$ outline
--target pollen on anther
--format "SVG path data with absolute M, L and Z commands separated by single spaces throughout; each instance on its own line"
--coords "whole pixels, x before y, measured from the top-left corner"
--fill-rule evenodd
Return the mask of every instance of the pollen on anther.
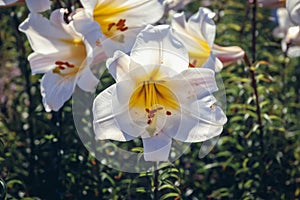
M 171 115 L 172 113 L 170 111 L 166 111 L 166 115 Z

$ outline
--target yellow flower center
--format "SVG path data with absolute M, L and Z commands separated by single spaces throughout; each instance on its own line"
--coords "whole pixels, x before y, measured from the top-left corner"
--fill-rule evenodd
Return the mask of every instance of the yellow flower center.
M 52 70 L 52 72 L 60 75 L 65 77 L 72 76 L 76 75 L 79 71 L 81 71 L 86 61 L 85 61 L 87 54 L 85 45 L 81 39 L 62 39 L 60 40 L 64 42 L 71 46 L 72 52 L 69 56 L 65 57 L 64 60 L 56 60 L 55 63 L 56 67 Z M 72 59 L 72 62 L 68 61 Z
M 104 4 L 97 4 L 94 10 L 93 17 L 94 15 L 94 20 L 98 22 L 101 28 L 102 32 L 106 37 L 114 40 L 120 42 L 124 42 L 124 35 L 119 33 L 126 31 L 128 28 L 126 25 L 126 19 L 122 19 L 117 15 L 126 11 L 131 8 L 125 6 L 123 7 L 119 7 L 110 3 Z
M 209 58 L 211 49 L 209 45 L 206 41 L 196 38 L 195 37 L 195 41 L 199 44 L 199 48 L 197 50 L 193 51 L 189 51 L 190 63 L 190 67 L 201 67 L 207 60 Z
M 176 110 L 180 107 L 176 97 L 171 90 L 167 87 L 165 82 L 161 81 L 157 81 L 149 80 L 150 81 L 145 81 L 140 84 L 130 97 L 129 106 L 130 109 L 135 108 L 145 113 L 147 117 L 145 120 L 148 125 L 146 128 L 146 130 L 149 134 L 151 136 L 158 132 L 157 127 L 157 119 L 158 119 L 157 115 L 163 115 L 168 116 L 172 115 L 172 110 Z

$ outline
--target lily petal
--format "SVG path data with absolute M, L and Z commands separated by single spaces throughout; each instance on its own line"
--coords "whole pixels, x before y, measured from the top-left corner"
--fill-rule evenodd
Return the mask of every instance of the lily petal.
M 134 43 L 136 39 L 136 37 L 141 31 L 145 27 L 134 27 L 136 28 L 131 28 L 123 32 L 116 35 L 114 37 L 119 39 L 117 39 L 111 38 L 113 37 L 108 38 L 104 36 L 100 38 L 101 42 L 101 44 L 103 47 L 107 56 L 112 57 L 115 51 L 119 50 L 125 53 L 129 54 L 132 49 Z
M 69 23 L 73 23 L 76 30 L 82 36 L 83 40 L 85 40 L 89 43 L 92 48 L 96 48 L 95 47 L 99 41 L 102 35 L 101 29 L 99 25 L 99 24 L 94 21 L 93 20 L 92 16 L 91 16 L 83 9 L 78 9 L 77 11 L 72 17 L 73 20 Z
M 188 55 L 186 50 L 182 44 L 174 37 L 170 31 L 170 27 L 166 25 L 162 25 L 154 28 L 152 25 L 148 25 L 137 37 L 137 39 L 131 53 L 131 57 L 135 62 L 139 63 L 143 63 L 143 66 L 164 66 L 168 67 L 174 71 L 179 73 L 188 67 Z
M 190 66 L 193 67 L 207 67 L 219 71 L 222 69 L 222 64 L 211 54 L 211 50 L 215 38 L 216 28 L 214 23 L 212 19 L 215 14 L 208 9 L 204 8 L 199 8 L 198 12 L 191 16 L 187 22 L 184 13 L 178 13 L 173 16 L 172 22 L 172 26 L 174 30 L 174 33 L 180 40 L 188 50 Z
M 291 19 L 296 25 L 300 25 L 300 0 L 286 0 L 286 8 L 288 11 L 289 15 Z
M 82 5 L 92 17 L 94 9 L 94 8 L 98 2 L 98 0 L 80 0 L 80 1 Z
M 32 74 L 39 74 L 46 73 L 51 70 L 55 67 L 55 63 L 53 61 L 57 59 L 60 55 L 61 56 L 59 52 L 45 56 L 46 55 L 38 53 L 32 52 L 28 57 L 28 59 L 30 63 Z
M 220 134 L 223 129 L 223 125 L 226 123 L 227 119 L 221 108 L 213 103 L 214 101 L 212 96 L 208 96 L 203 98 L 192 104 L 191 108 L 185 108 L 182 116 L 181 123 L 176 135 L 175 134 L 174 139 L 185 142 L 201 142 L 212 138 Z M 193 111 L 189 109 L 194 108 Z
M 77 83 L 80 88 L 85 91 L 90 92 L 94 92 L 98 83 L 99 83 L 99 79 L 95 77 L 95 76 L 92 72 L 89 67 L 85 67 L 81 73 L 80 72 L 80 77 L 78 79 Z
M 37 0 L 39 1 L 33 0 L 25 0 L 28 8 L 30 11 L 31 12 L 42 12 L 50 9 L 50 1 L 48 0 Z
M 62 53 L 64 52 L 68 53 L 71 51 L 68 45 L 65 45 L 65 41 L 74 39 L 68 33 L 68 25 L 62 26 L 63 17 L 65 10 L 61 9 L 59 10 L 55 10 L 51 15 L 50 20 L 44 18 L 41 14 L 37 14 L 31 13 L 25 21 L 20 24 L 19 29 L 20 31 L 25 33 L 28 38 L 32 48 L 35 52 L 43 54 L 48 54 L 58 52 Z
M 122 79 L 121 80 L 122 76 L 124 79 L 126 75 L 128 75 L 129 72 L 137 67 L 140 67 L 140 65 L 136 63 L 126 54 L 120 51 L 116 51 L 114 55 L 114 57 L 108 59 L 107 61 L 107 65 L 109 69 L 109 71 L 117 82 L 121 81 Z
M 195 91 L 202 91 L 203 88 L 209 92 L 209 94 L 213 94 L 212 93 L 217 91 L 218 89 L 215 78 L 215 73 L 213 70 L 205 68 L 189 68 L 173 79 L 179 82 L 180 82 L 180 78 L 182 75 L 187 82 L 194 90 Z M 182 82 L 177 85 L 186 85 Z M 186 87 L 188 86 L 183 86 Z
M 244 57 L 245 53 L 240 47 L 236 46 L 231 46 L 225 47 L 214 44 L 212 51 L 215 56 L 222 62 L 224 66 L 227 66 L 231 64 L 236 63 L 236 62 Z
M 202 8 L 200 7 L 197 13 L 190 17 L 188 21 L 188 22 L 190 25 L 189 27 L 199 36 L 201 36 L 206 40 L 210 47 L 212 47 L 215 37 L 216 31 L 216 27 L 214 21 L 212 20 L 215 15 L 212 11 L 206 8 Z
M 159 135 L 148 138 L 143 138 L 144 155 L 144 159 L 147 161 L 164 161 L 168 160 L 169 155 L 172 143 L 172 138 L 171 138 L 167 135 L 163 134 L 159 134 Z
M 112 85 L 95 98 L 93 106 L 94 122 L 93 121 L 94 126 L 94 130 L 96 135 L 95 137 L 100 140 L 109 139 L 120 141 L 128 141 L 133 139 L 134 137 L 131 136 L 121 131 L 121 130 L 115 119 L 115 114 L 113 109 L 112 98 L 112 94 L 115 89 L 115 85 Z
M 212 52 L 206 61 L 202 66 L 202 68 L 207 68 L 215 71 L 216 72 L 220 72 L 223 68 L 224 66 L 222 62 L 221 62 Z
M 161 2 L 157 0 L 125 0 L 127 1 L 121 0 L 98 0 L 93 13 L 95 19 L 97 22 L 99 18 L 101 27 L 105 24 L 101 24 L 101 17 L 102 19 L 105 15 L 106 21 L 114 22 L 117 18 L 122 19 L 126 19 L 126 25 L 129 27 L 135 27 L 138 25 L 144 26 L 150 23 L 154 23 L 158 21 L 162 16 L 164 10 L 163 6 Z M 83 5 L 91 7 L 96 2 L 94 0 L 89 4 L 86 0 L 84 1 L 80 0 L 85 3 Z
M 50 71 L 44 75 L 41 81 L 41 92 L 43 99 L 43 103 L 46 111 L 50 113 L 51 110 L 58 111 L 68 99 L 70 99 L 75 87 L 77 77 L 75 76 L 71 76 L 67 78 L 53 73 Z

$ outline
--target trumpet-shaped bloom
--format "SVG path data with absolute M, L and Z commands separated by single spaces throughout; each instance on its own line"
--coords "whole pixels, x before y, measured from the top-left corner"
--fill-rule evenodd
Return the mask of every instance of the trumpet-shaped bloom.
M 216 31 L 216 27 L 212 19 L 216 15 L 209 10 L 205 8 L 199 8 L 199 11 L 188 19 L 187 22 L 183 12 L 175 14 L 171 23 L 174 30 L 175 35 L 177 36 L 187 49 L 189 54 L 190 62 L 190 67 L 202 67 L 211 68 L 217 71 L 221 70 L 223 66 L 221 62 L 211 53 L 215 37 Z
M 91 64 L 93 56 L 93 44 L 89 43 L 92 37 L 97 37 L 100 31 L 99 26 L 88 18 L 83 18 L 84 15 L 74 16 L 74 20 L 78 20 L 82 25 L 82 32 L 80 33 L 75 31 L 73 25 L 73 21 L 68 24 L 64 22 L 64 9 L 63 9 L 53 11 L 49 20 L 38 14 L 30 14 L 26 20 L 19 26 L 19 30 L 25 33 L 27 36 L 34 52 L 30 54 L 28 58 L 33 74 L 45 73 L 41 81 L 41 91 L 43 99 L 43 103 L 46 111 L 52 110 L 57 111 L 70 98 L 77 83 L 80 88 L 86 91 L 93 91 L 98 82 L 97 78 L 92 73 L 88 66 Z M 86 38 L 82 38 L 84 34 Z
M 291 19 L 296 25 L 300 25 L 300 0 L 286 0 L 286 8 L 288 11 L 289 15 Z
M 214 44 L 212 50 L 213 54 L 223 63 L 223 66 L 227 66 L 231 64 L 236 63 L 236 62 L 244 57 L 245 53 L 240 47 L 236 46 L 226 46 L 228 47 L 221 46 Z
M 220 107 L 216 105 L 216 100 L 212 94 L 218 89 L 215 80 L 213 70 L 205 68 L 189 68 L 188 54 L 182 43 L 174 37 L 170 27 L 166 25 L 156 26 L 148 25 L 137 37 L 136 42 L 131 52 L 130 56 L 120 51 L 116 51 L 113 57 L 107 60 L 107 67 L 117 82 L 98 95 L 94 101 L 93 109 L 94 119 L 94 127 L 96 138 L 100 140 L 107 139 L 122 141 L 127 141 L 137 137 L 141 137 L 143 142 L 144 152 L 144 157 L 146 161 L 166 161 L 168 157 L 173 139 L 186 142 L 199 142 L 207 140 L 220 134 L 226 121 L 226 117 Z
M 162 16 L 164 12 L 164 8 L 162 4 L 159 0 L 80 0 L 83 6 L 100 26 L 103 34 L 102 42 L 105 50 L 107 54 L 111 56 L 115 50 L 120 49 L 127 52 L 131 49 L 134 42 L 138 33 L 148 24 L 154 23 L 158 21 Z
M 31 13 L 32 12 L 42 12 L 47 10 L 50 9 L 50 1 L 48 0 L 25 0 L 27 6 Z M 8 6 L 13 5 L 17 3 L 21 3 L 25 1 L 23 0 L 0 0 L 0 7 L 3 6 Z

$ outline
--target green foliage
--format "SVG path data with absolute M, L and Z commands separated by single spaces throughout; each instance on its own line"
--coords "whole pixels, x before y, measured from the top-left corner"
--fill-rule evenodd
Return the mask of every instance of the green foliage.
M 300 199 L 300 120 L 299 58 L 287 58 L 281 50 L 280 41 L 271 35 L 275 25 L 270 21 L 271 11 L 259 7 L 257 17 L 257 36 L 255 62 L 251 69 L 243 62 L 226 67 L 221 73 L 226 91 L 227 105 L 226 113 L 229 120 L 217 144 L 207 156 L 201 159 L 197 155 L 202 144 L 192 144 L 187 152 L 170 166 L 165 166 L 154 172 L 135 174 L 116 171 L 98 162 L 85 148 L 77 135 L 73 120 L 71 102 L 67 102 L 62 111 L 46 113 L 42 106 L 39 85 L 40 76 L 32 76 L 26 57 L 31 51 L 25 36 L 17 31 L 17 27 L 26 17 L 28 12 L 24 6 L 1 9 L 0 18 L 0 61 L 0 112 L 0 200 L 7 192 L 6 199 L 73 199 L 156 199 L 233 199 Z M 221 1 L 213 0 L 210 7 L 216 14 L 217 32 L 216 43 L 221 45 L 240 46 L 247 52 L 248 56 L 252 56 L 251 19 L 251 6 L 245 1 L 225 0 Z M 262 132 L 259 124 L 256 103 L 251 76 L 251 70 L 255 75 L 262 121 Z M 107 72 L 101 78 L 102 90 L 114 82 Z M 188 5 L 184 11 L 194 13 L 198 8 L 200 0 Z M 134 151 L 141 152 L 135 143 L 121 144 Z M 53 1 L 54 7 L 60 7 Z

